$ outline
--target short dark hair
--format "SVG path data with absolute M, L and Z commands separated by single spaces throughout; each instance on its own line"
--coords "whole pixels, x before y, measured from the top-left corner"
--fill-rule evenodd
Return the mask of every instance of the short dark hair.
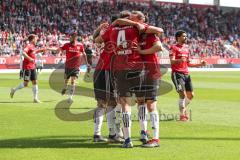
M 76 32 L 72 32 L 74 33 L 71 33 L 71 37 L 76 38 L 74 37 L 78 37 L 78 34 Z
M 175 34 L 175 37 L 177 41 L 179 36 L 180 37 L 181 37 L 183 33 L 184 34 L 185 33 L 186 35 L 186 31 L 182 30 L 178 30 Z
M 37 35 L 34 34 L 30 34 L 28 37 L 28 41 L 31 42 Z

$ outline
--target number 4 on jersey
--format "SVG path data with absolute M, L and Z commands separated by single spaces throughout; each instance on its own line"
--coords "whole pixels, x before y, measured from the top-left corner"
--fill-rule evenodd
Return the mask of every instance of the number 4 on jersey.
M 125 30 L 120 30 L 118 33 L 117 42 L 117 46 L 122 46 L 123 48 L 127 48 L 127 44 L 126 39 Z

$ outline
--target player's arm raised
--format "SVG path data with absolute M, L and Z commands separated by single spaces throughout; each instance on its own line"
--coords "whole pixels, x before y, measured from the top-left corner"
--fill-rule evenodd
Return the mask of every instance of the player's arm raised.
M 107 29 L 109 26 L 109 24 L 107 23 L 103 23 L 94 31 L 93 36 L 94 41 L 99 35 L 101 30 L 103 29 Z
M 151 48 L 143 50 L 138 49 L 137 51 L 141 54 L 145 55 L 150 54 L 152 54 L 163 50 L 162 45 L 160 41 L 156 41 Z
M 207 63 L 205 62 L 207 61 L 201 60 L 201 62 L 197 64 L 194 64 L 190 62 L 188 64 L 189 67 L 197 67 L 206 66 Z
M 156 34 L 157 36 L 161 36 L 164 32 L 165 31 L 161 28 L 153 26 L 148 26 L 145 32 L 145 33 L 150 34 Z
M 120 19 L 115 20 L 112 24 L 112 26 L 118 26 L 116 25 L 122 26 L 126 25 L 130 26 L 134 26 L 137 27 L 140 32 L 145 32 L 147 28 L 148 27 L 144 25 L 137 22 L 131 21 L 133 20 L 118 18 Z
M 94 40 L 94 43 L 103 43 L 104 41 L 101 35 L 97 36 Z

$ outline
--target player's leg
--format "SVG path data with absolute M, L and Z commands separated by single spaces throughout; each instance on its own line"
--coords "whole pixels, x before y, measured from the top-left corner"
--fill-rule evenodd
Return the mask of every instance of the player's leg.
M 108 140 L 104 138 L 103 138 L 101 134 L 101 130 L 104 117 L 107 105 L 106 96 L 106 90 L 105 75 L 105 71 L 103 70 L 95 70 L 93 77 L 94 85 L 94 90 L 95 98 L 97 102 L 97 105 L 94 114 L 94 132 L 93 141 L 96 142 L 105 142 Z
M 115 120 L 116 122 L 115 113 L 115 108 L 117 104 L 115 99 L 110 99 L 107 103 L 107 110 L 106 114 L 108 125 L 109 133 L 108 142 L 113 143 L 123 143 L 124 141 L 122 137 L 121 138 L 120 133 L 122 131 L 118 131 L 121 129 L 119 129 L 120 127 L 116 125 Z
M 21 68 L 19 74 L 19 79 L 22 79 L 23 77 L 23 70 Z
M 190 75 L 186 75 L 185 77 L 185 81 L 186 95 L 185 99 L 186 101 L 186 106 L 191 102 L 194 96 L 193 88 L 192 81 Z
M 155 147 L 159 147 L 159 114 L 157 108 L 157 101 L 154 99 L 151 99 L 147 100 L 147 108 L 150 116 L 150 120 L 152 129 L 153 136 L 152 134 L 152 139 L 147 142 L 148 143 L 141 145 L 144 147 L 151 148 Z
M 40 103 L 40 101 L 38 95 L 39 91 L 37 79 L 37 74 L 36 69 L 32 69 L 34 70 L 31 70 L 31 74 L 30 79 L 32 82 L 32 89 L 34 101 L 34 103 Z
M 65 67 L 64 76 L 64 85 L 61 91 L 61 93 L 63 96 L 66 92 L 68 87 L 68 83 L 71 76 L 70 74 L 70 70 L 66 68 Z
M 113 87 L 111 81 L 111 79 L 110 72 L 106 70 L 102 70 L 102 77 L 104 74 L 104 77 L 100 78 L 100 79 L 104 80 L 105 84 L 104 92 L 104 96 L 106 101 L 107 110 L 106 115 L 108 125 L 109 135 L 109 142 L 115 142 L 116 133 L 115 130 L 115 111 L 114 109 L 117 104 L 115 98 L 114 99 Z
M 11 89 L 10 93 L 10 97 L 13 98 L 14 95 L 16 91 L 17 91 L 23 88 L 28 86 L 28 81 L 29 83 L 31 71 L 29 70 L 23 70 L 23 77 L 24 81 L 22 82 L 17 86 L 16 87 Z
M 132 124 L 131 117 L 131 108 L 130 106 L 131 102 L 131 98 L 129 97 L 120 97 L 120 103 L 122 107 L 122 114 L 123 128 L 123 132 L 125 141 L 123 145 L 124 148 L 132 148 L 133 146 L 131 139 L 131 122 Z
M 185 86 L 186 90 L 185 103 L 186 108 L 190 103 L 192 100 L 194 96 L 193 87 L 190 75 L 186 75 L 185 78 Z M 187 110 L 186 109 L 185 115 L 188 116 Z
M 124 139 L 124 138 L 121 126 L 122 120 L 122 108 L 120 102 L 119 104 L 119 100 L 117 100 L 117 104 L 114 110 L 115 114 L 115 130 L 117 137 L 119 137 L 123 139 Z
M 171 77 L 179 96 L 178 107 L 179 105 L 180 119 L 182 121 L 186 121 L 188 119 L 185 114 L 186 112 L 186 103 L 185 99 L 186 95 L 185 80 L 185 78 L 184 74 L 180 73 L 172 73 L 172 77 Z
M 158 79 L 150 78 L 146 78 L 146 91 L 145 96 L 147 108 L 148 112 L 149 112 L 151 125 L 153 136 L 152 134 L 152 139 L 150 140 L 145 144 L 143 144 L 143 147 L 147 147 L 150 148 L 155 147 L 159 147 L 159 114 L 157 108 L 157 94 L 159 87 L 159 81 Z
M 38 75 L 39 71 L 38 72 L 39 69 L 37 65 L 36 70 Z
M 102 125 L 104 117 L 104 116 L 106 109 L 106 101 L 99 99 L 97 101 L 97 106 L 94 112 L 94 132 L 93 141 L 96 142 L 107 142 L 107 139 L 103 137 L 102 137 L 101 133 Z
M 72 76 L 70 77 L 71 79 L 71 84 L 69 90 L 68 97 L 68 101 L 69 103 L 73 102 L 73 97 L 75 90 L 76 84 L 76 80 L 79 78 L 76 76 Z
M 131 106 L 130 108 L 132 94 L 130 90 L 130 89 L 132 86 L 131 82 L 127 79 L 127 77 L 128 71 L 115 71 L 114 76 L 116 84 L 116 88 L 118 96 L 119 97 L 118 102 L 121 106 L 122 112 L 123 132 L 124 137 L 125 141 L 122 147 L 127 148 L 132 148 L 133 146 L 131 139 Z
M 42 71 L 43 67 L 44 66 L 40 66 L 40 73 Z
M 145 101 L 146 100 L 142 97 L 138 97 L 137 99 L 138 107 L 137 106 L 138 110 L 138 118 L 140 125 L 140 140 L 143 144 L 147 143 L 148 139 L 147 130 L 147 107 Z
M 186 91 L 180 91 L 178 92 L 179 96 L 179 106 L 180 116 L 185 115 L 186 111 L 186 98 L 185 100 L 186 95 Z

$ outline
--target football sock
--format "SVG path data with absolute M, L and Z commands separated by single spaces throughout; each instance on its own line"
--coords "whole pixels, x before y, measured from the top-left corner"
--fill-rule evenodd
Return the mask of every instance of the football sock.
M 131 113 L 129 112 L 123 112 L 122 114 L 123 128 L 124 139 L 127 140 L 125 139 L 131 138 Z
M 94 116 L 94 135 L 101 135 L 101 129 L 104 117 L 105 109 L 106 108 L 98 107 L 95 109 Z
M 185 99 L 179 99 L 179 107 L 180 113 L 181 115 L 185 114 Z
M 106 114 L 108 126 L 109 131 L 109 135 L 115 135 L 115 114 L 114 107 L 112 106 L 108 106 L 107 109 L 107 113 Z
M 114 111 L 115 109 L 115 129 L 117 136 L 118 134 L 118 137 L 121 132 L 121 125 L 122 119 L 121 115 L 122 117 L 122 112 L 121 105 L 118 104 L 115 108 Z
M 71 84 L 68 96 L 71 100 L 72 99 L 75 91 L 75 85 L 76 84 L 72 85 Z
M 147 129 L 147 109 L 145 105 L 139 105 L 138 108 L 138 118 L 140 123 L 140 127 L 142 131 L 146 131 Z
M 36 84 L 37 85 L 33 85 L 32 88 L 34 99 L 38 99 L 38 85 Z
M 24 84 L 24 82 L 20 83 L 16 88 L 14 88 L 15 93 L 18 89 L 19 90 L 25 87 Z
M 159 139 L 159 115 L 157 109 L 156 111 L 150 112 L 150 119 L 153 131 L 153 139 Z

